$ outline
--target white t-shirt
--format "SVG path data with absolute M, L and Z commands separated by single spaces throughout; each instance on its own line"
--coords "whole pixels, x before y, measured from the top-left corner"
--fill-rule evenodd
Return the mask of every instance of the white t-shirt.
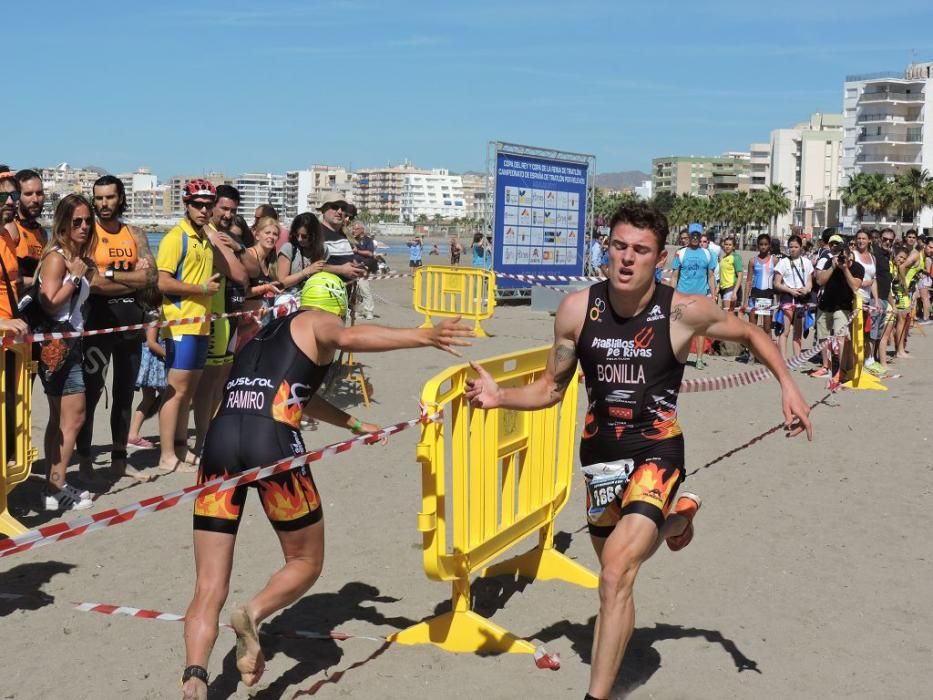
M 809 259 L 803 256 L 801 256 L 794 260 L 789 257 L 782 257 L 775 265 L 774 272 L 781 274 L 784 286 L 794 289 L 803 289 L 813 274 L 813 266 Z M 790 294 L 782 293 L 781 298 L 782 302 L 791 300 Z
M 712 241 L 709 241 L 708 248 L 716 262 L 716 266 L 714 270 L 714 276 L 718 286 L 720 278 L 720 264 L 719 262 L 722 256 L 722 247 Z

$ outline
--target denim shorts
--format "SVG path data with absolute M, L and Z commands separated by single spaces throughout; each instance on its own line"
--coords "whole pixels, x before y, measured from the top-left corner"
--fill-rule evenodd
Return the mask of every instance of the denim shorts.
M 54 372 L 47 372 L 44 365 L 40 362 L 39 376 L 46 394 L 52 396 L 64 396 L 85 393 L 84 374 L 82 366 L 82 355 L 80 343 L 75 345 L 61 364 Z
M 881 310 L 872 312 L 871 319 L 872 326 L 870 332 L 870 338 L 873 340 L 880 340 L 884 327 L 885 316 L 888 308 L 888 304 L 887 300 L 879 299 L 879 302 Z

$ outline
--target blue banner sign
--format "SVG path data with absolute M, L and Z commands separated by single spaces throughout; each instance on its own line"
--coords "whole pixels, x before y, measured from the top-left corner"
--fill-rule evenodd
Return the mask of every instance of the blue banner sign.
M 518 274 L 552 274 L 581 275 L 583 270 L 586 215 L 587 165 L 504 153 L 497 153 L 495 216 L 493 232 L 493 266 L 496 271 Z M 522 283 L 499 279 L 496 284 L 503 287 L 527 286 Z

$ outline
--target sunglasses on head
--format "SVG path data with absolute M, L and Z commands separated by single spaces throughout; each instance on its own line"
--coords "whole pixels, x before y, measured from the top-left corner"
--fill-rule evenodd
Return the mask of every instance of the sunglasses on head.
M 10 199 L 14 202 L 19 201 L 20 197 L 20 192 L 16 190 L 6 192 L 0 192 L 0 205 L 5 204 L 8 199 Z
M 87 217 L 83 218 L 77 217 L 72 219 L 72 228 L 78 228 L 84 223 L 91 227 L 93 221 L 93 217 Z

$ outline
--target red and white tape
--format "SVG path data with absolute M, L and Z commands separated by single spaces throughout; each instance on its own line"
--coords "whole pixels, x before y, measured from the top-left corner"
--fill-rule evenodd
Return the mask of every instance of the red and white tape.
M 735 374 L 709 378 L 683 379 L 679 389 L 679 393 L 692 393 L 722 390 L 758 383 L 773 377 L 771 370 L 765 367 Z M 786 361 L 787 367 L 791 369 L 798 368 L 823 351 L 825 347 L 841 338 L 847 337 L 847 335 L 830 337 L 810 349 L 791 359 Z
M 443 413 L 428 415 L 424 409 L 418 418 L 385 427 L 377 432 L 364 434 L 291 458 L 284 459 L 269 465 L 257 467 L 225 479 L 213 479 L 200 485 L 195 485 L 170 493 L 153 497 L 119 508 L 107 510 L 67 521 L 61 521 L 30 530 L 20 535 L 0 541 L 0 558 L 9 556 L 55 542 L 80 536 L 93 531 L 120 524 L 141 516 L 175 507 L 181 503 L 191 501 L 200 495 L 222 492 L 267 478 L 275 474 L 290 471 L 319 460 L 325 456 L 342 453 L 360 444 L 371 445 L 415 425 L 437 420 Z
M 208 315 L 165 321 L 157 321 L 91 330 L 41 333 L 30 334 L 23 336 L 7 336 L 0 338 L 0 346 L 5 346 L 50 340 L 100 335 L 126 331 L 140 330 L 152 327 L 157 328 L 193 324 L 233 317 L 260 315 L 267 313 L 270 309 L 257 309 L 257 310 Z
M 186 618 L 182 615 L 154 610 L 89 602 L 75 604 L 73 609 L 83 612 L 91 612 L 106 615 L 119 615 L 142 619 L 175 622 L 182 622 Z M 309 639 L 343 641 L 354 639 L 359 639 L 388 644 L 392 641 L 386 637 L 350 634 L 338 631 L 321 632 L 305 630 L 295 630 L 293 631 L 262 631 L 263 634 L 291 639 Z M 560 669 L 560 656 L 556 653 L 549 652 L 540 643 L 533 654 L 537 668 L 555 670 Z M 233 630 L 229 624 L 220 623 L 219 628 Z

